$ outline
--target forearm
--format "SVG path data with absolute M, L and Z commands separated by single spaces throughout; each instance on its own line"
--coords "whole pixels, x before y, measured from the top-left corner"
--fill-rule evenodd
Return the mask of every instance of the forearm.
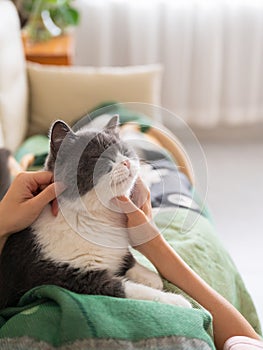
M 221 350 L 225 341 L 232 336 L 241 335 L 259 339 L 259 337 L 248 322 L 244 318 L 231 304 L 215 291 L 204 281 L 178 256 L 161 235 L 148 242 L 136 248 L 145 255 L 155 266 L 163 277 L 179 287 L 199 303 L 213 315 L 213 324 L 216 347 Z

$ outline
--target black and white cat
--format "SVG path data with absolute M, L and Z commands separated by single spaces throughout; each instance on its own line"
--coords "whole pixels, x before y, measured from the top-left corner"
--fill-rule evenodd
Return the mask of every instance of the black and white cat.
M 127 144 L 120 140 L 118 132 L 118 116 L 113 116 L 104 129 L 100 131 L 86 128 L 73 132 L 68 125 L 61 121 L 55 122 L 51 130 L 50 143 L 50 152 L 46 162 L 46 169 L 55 173 L 56 181 L 62 181 L 66 189 L 60 197 L 61 209 L 56 217 L 52 216 L 50 206 L 46 207 L 37 220 L 28 228 L 9 237 L 5 245 L 0 258 L 0 308 L 15 305 L 25 292 L 36 286 L 50 284 L 57 285 L 78 293 L 105 295 L 116 297 L 149 300 L 156 300 L 160 302 L 187 307 L 191 307 L 190 303 L 182 296 L 161 291 L 163 286 L 161 278 L 155 273 L 136 262 L 129 249 L 124 217 L 122 213 L 110 209 L 110 200 L 114 197 L 120 195 L 129 195 L 135 183 L 139 169 L 139 161 L 134 151 Z

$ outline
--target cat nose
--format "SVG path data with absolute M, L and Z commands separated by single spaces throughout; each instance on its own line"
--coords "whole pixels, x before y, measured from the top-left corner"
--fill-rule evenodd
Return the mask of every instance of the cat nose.
M 127 159 L 123 161 L 122 160 L 122 164 L 125 166 L 129 169 L 130 169 L 130 161 Z

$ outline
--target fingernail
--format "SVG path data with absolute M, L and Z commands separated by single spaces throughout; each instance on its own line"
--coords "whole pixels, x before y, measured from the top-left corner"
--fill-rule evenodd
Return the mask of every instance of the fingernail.
M 129 198 L 123 195 L 124 196 L 120 196 L 116 197 L 117 199 L 123 202 L 128 202 L 129 200 Z

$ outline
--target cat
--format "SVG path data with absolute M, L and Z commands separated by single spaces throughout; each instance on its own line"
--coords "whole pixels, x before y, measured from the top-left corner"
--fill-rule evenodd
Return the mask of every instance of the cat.
M 159 275 L 138 263 L 130 252 L 125 217 L 123 213 L 111 209 L 110 202 L 113 197 L 121 195 L 130 195 L 139 171 L 139 160 L 134 150 L 119 138 L 118 116 L 113 116 L 101 131 L 85 127 L 74 132 L 66 123 L 60 120 L 56 121 L 51 128 L 50 137 L 50 151 L 45 163 L 45 169 L 54 172 L 55 180 L 64 184 L 65 190 L 60 197 L 60 209 L 58 215 L 54 218 L 49 205 L 45 208 L 36 221 L 29 227 L 9 237 L 0 256 L 0 308 L 16 305 L 23 294 L 32 288 L 41 285 L 56 285 L 81 294 L 105 295 L 114 297 L 156 301 L 186 307 L 192 307 L 183 296 L 162 291 L 163 284 Z

